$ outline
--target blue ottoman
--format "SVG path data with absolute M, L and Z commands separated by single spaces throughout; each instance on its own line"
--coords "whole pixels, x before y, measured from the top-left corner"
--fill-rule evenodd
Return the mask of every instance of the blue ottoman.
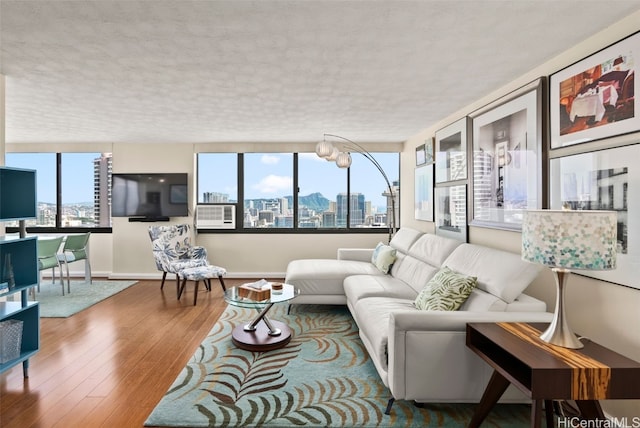
M 198 287 L 200 280 L 204 281 L 207 291 L 211 291 L 211 285 L 210 280 L 216 277 L 219 279 L 223 292 L 226 291 L 226 287 L 224 283 L 223 276 L 225 276 L 227 272 L 224 268 L 212 265 L 207 265 L 205 266 L 201 266 L 184 269 L 179 271 L 178 275 L 182 281 L 178 294 L 178 298 L 179 300 L 185 288 L 187 280 L 195 281 L 194 296 L 194 306 L 197 302 Z

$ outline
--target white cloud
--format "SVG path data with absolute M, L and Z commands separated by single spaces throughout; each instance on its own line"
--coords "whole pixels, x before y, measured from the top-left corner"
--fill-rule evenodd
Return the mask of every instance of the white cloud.
M 269 175 L 264 177 L 261 181 L 252 187 L 260 193 L 263 194 L 277 194 L 282 195 L 282 191 L 287 194 L 291 194 L 292 190 L 293 182 L 292 177 L 286 176 Z
M 279 157 L 265 154 L 261 158 L 261 163 L 264 164 L 271 165 L 279 163 L 280 159 Z

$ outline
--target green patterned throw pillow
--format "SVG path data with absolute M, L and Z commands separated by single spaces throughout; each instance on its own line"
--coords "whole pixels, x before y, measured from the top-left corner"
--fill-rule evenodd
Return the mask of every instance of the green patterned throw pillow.
M 393 248 L 380 242 L 376 247 L 372 255 L 371 263 L 375 265 L 381 272 L 387 274 L 392 266 L 396 259 L 396 249 Z
M 477 277 L 468 276 L 458 273 L 445 266 L 439 270 L 418 295 L 414 302 L 415 307 L 422 310 L 429 310 L 452 311 L 458 310 L 467 299 L 476 285 L 477 281 Z

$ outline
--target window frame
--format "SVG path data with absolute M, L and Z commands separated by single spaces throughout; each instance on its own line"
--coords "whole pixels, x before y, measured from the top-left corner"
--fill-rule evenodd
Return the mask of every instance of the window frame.
M 244 212 L 244 152 L 236 153 L 238 162 L 237 169 L 238 176 L 237 181 L 237 202 L 215 203 L 196 203 L 196 208 L 201 205 L 205 206 L 224 205 L 234 205 L 236 213 L 236 224 L 234 229 L 220 229 L 198 228 L 194 225 L 198 233 L 207 234 L 235 234 L 239 233 L 246 234 L 388 234 L 390 226 L 382 227 L 351 227 L 351 208 L 347 213 L 347 226 L 338 228 L 303 228 L 299 227 L 299 169 L 298 156 L 300 152 L 291 152 L 293 156 L 293 187 L 292 191 L 293 213 L 293 228 L 244 228 L 243 224 Z M 397 155 L 398 167 L 398 190 L 401 185 L 401 152 L 379 152 L 381 153 L 391 153 Z M 398 214 L 396 221 L 396 230 L 400 228 L 400 190 L 396 194 L 396 207 Z M 351 168 L 347 168 L 347 191 L 348 199 L 351 192 Z M 196 169 L 200 166 L 199 154 L 214 154 L 222 152 L 204 152 L 197 152 Z M 197 201 L 200 190 L 198 181 L 195 185 L 197 191 L 195 200 Z M 194 176 L 197 182 L 197 170 Z M 270 153 L 268 152 L 255 152 L 259 153 Z M 378 152 L 372 152 L 373 156 Z
M 56 198 L 56 205 L 55 226 L 27 226 L 25 232 L 35 234 L 58 233 L 82 233 L 86 232 L 99 233 L 112 233 L 112 226 L 107 227 L 103 226 L 91 227 L 85 227 L 71 226 L 65 227 L 61 225 L 62 219 L 62 158 L 63 152 L 55 152 Z M 18 233 L 21 228 L 14 226 L 6 226 L 6 233 Z M 40 153 L 54 153 L 52 152 L 37 152 Z

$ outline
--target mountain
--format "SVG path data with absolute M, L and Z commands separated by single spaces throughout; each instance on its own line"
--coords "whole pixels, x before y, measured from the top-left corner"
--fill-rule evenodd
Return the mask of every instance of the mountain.
M 321 193 L 317 192 L 308 195 L 299 197 L 299 207 L 305 206 L 309 208 L 318 212 L 326 211 L 329 207 L 330 199 L 325 198 Z M 286 198 L 291 208 L 293 205 L 293 196 L 287 196 Z

